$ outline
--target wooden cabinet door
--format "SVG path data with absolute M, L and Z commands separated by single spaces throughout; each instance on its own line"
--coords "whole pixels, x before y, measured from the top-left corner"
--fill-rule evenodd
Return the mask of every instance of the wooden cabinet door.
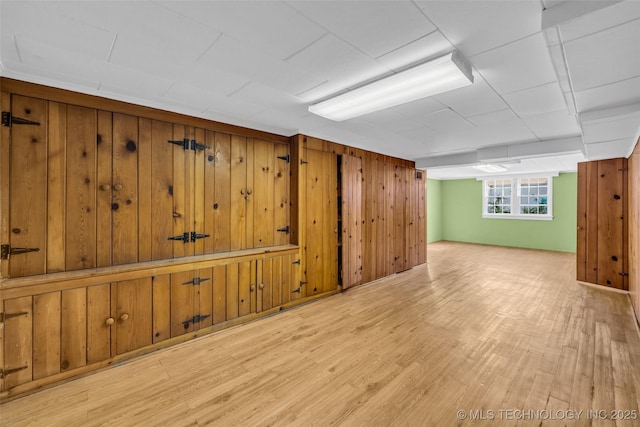
M 3 369 L 4 373 L 2 381 L 4 391 L 11 388 L 31 381 L 33 377 L 32 348 L 33 344 L 33 298 L 30 296 L 27 297 L 17 298 L 4 301 L 3 311 L 5 315 L 4 330 L 4 360 Z
M 212 324 L 213 296 L 213 280 L 214 280 L 212 268 L 208 268 L 198 270 L 171 274 L 170 312 L 171 310 L 171 335 L 172 337 L 199 330 Z
M 47 241 L 47 157 L 48 152 L 47 141 L 47 102 L 43 100 L 11 95 L 11 113 L 13 120 L 10 133 L 9 205 L 11 210 L 8 217 L 9 241 L 1 244 L 9 243 L 12 248 L 29 248 L 31 252 L 13 254 L 9 257 L 7 267 L 3 266 L 3 275 L 15 277 L 46 273 Z M 24 119 L 36 124 L 20 124 L 18 119 Z M 57 153 L 59 157 L 64 153 Z M 6 221 L 6 217 L 1 220 Z
M 342 155 L 342 228 L 342 280 L 343 290 L 358 284 L 362 281 L 362 222 L 363 218 L 362 207 L 362 164 L 361 159 L 352 156 Z
M 145 278 L 118 282 L 111 285 L 111 304 L 112 318 L 116 321 L 112 327 L 112 356 L 132 351 L 152 343 L 152 278 Z
M 246 170 L 252 170 L 252 166 L 248 164 L 254 160 L 252 154 L 253 148 L 252 143 L 248 142 L 246 138 L 233 135 L 231 138 L 231 154 L 230 205 L 230 250 L 238 250 L 247 248 L 247 232 L 250 222 L 249 213 L 253 216 L 253 211 L 247 207 L 251 203 L 252 195 L 248 193 L 252 191 L 251 183 L 247 179 L 248 175 Z

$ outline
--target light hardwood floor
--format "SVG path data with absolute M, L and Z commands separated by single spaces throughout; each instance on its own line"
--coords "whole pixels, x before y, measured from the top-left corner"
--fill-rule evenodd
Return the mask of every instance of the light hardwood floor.
M 428 246 L 430 264 L 261 320 L 157 352 L 89 376 L 0 405 L 1 425 L 170 425 L 260 426 L 265 425 L 397 425 L 406 426 L 508 425 L 640 425 L 640 421 L 595 420 L 588 410 L 640 410 L 640 340 L 627 296 L 576 284 L 574 254 L 441 242 Z M 528 413 L 533 420 L 517 420 L 525 415 L 511 410 L 584 410 L 578 421 L 541 420 L 548 412 Z M 457 411 L 485 410 L 481 416 L 495 420 L 458 420 Z M 566 413 L 552 412 L 556 418 Z

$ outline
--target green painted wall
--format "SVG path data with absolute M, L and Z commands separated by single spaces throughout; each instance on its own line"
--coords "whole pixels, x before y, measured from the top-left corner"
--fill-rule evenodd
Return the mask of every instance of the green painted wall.
M 437 242 L 438 241 L 443 240 L 442 205 L 442 181 L 431 179 L 427 179 L 427 243 Z
M 442 239 L 446 240 L 507 246 L 572 252 L 576 252 L 577 180 L 577 173 L 564 173 L 553 179 L 553 213 L 554 219 L 550 221 L 536 220 L 501 219 L 482 219 L 482 182 L 475 179 L 441 181 L 441 194 L 442 208 L 441 217 Z M 431 231 L 431 224 L 428 217 L 428 230 Z M 430 236 L 427 241 L 433 241 Z M 431 213 L 431 206 L 427 212 Z M 432 202 L 430 197 L 427 201 Z

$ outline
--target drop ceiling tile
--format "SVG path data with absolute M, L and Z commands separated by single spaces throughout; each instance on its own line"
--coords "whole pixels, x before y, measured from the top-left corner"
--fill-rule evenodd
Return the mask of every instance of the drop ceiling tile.
M 583 16 L 560 25 L 560 30 L 564 42 L 568 42 L 579 38 L 623 24 L 636 19 L 640 19 L 640 2 L 636 1 L 624 1 L 616 3 L 592 13 Z
M 317 2 L 289 2 L 289 4 L 310 19 L 328 30 L 335 35 L 371 57 L 377 57 L 410 43 L 432 32 L 436 29 L 420 12 L 412 2 L 376 1 Z
M 455 49 L 451 43 L 438 31 L 437 31 L 422 37 L 384 55 L 377 57 L 377 61 L 390 69 L 397 70 L 405 68 L 410 65 L 424 62 L 429 59 L 435 58 L 446 54 Z
M 558 84 L 555 82 L 553 83 L 503 95 L 505 100 L 518 116 L 523 117 L 527 117 L 562 110 L 566 112 L 565 100 Z
M 208 67 L 202 64 L 198 63 L 188 69 L 179 77 L 179 81 L 219 94 L 228 95 L 236 91 L 250 82 L 250 80 L 241 76 L 223 71 L 217 68 L 212 67 Z
M 311 69 L 306 67 L 304 63 L 299 64 L 291 64 L 268 55 L 228 36 L 222 35 L 201 58 L 198 62 L 198 66 L 208 69 L 216 69 L 241 79 L 259 82 L 271 87 L 282 90 L 290 94 L 296 94 L 318 85 L 325 80 Z
M 7 77 L 55 87 L 63 87 L 69 90 L 74 90 L 80 92 L 91 93 L 99 87 L 99 79 L 95 76 L 72 76 L 67 73 L 48 69 L 43 69 L 41 66 L 9 61 L 3 61 L 2 65 L 5 69 L 2 73 L 2 77 Z
M 475 75 L 473 84 L 468 86 L 437 95 L 433 97 L 444 105 L 451 108 L 459 114 L 465 117 L 474 116 L 505 109 L 507 105 L 496 93 L 479 75 Z
M 522 119 L 535 135 L 542 140 L 565 138 L 566 137 L 580 136 L 581 130 L 575 117 L 564 110 L 561 111 L 543 114 Z
M 477 126 L 498 125 L 502 122 L 505 122 L 519 119 L 511 109 L 505 109 L 503 110 L 497 111 L 485 114 L 474 116 L 466 117 L 470 122 Z
M 348 88 L 354 87 L 377 77 L 387 74 L 390 70 L 333 35 L 329 34 L 286 61 L 288 65 L 312 70 L 327 83 L 305 93 L 304 99 L 314 101 Z
M 589 122 L 582 122 L 583 136 L 583 140 L 585 144 L 589 144 L 627 138 L 632 139 L 637 136 L 640 129 L 640 112 Z
M 486 51 L 536 33 L 540 31 L 541 13 L 542 7 L 539 1 L 535 0 L 515 1 L 499 1 L 486 0 L 482 1 L 421 1 L 415 2 L 420 6 L 430 19 L 455 46 L 467 57 Z
M 629 23 L 566 43 L 565 48 L 569 71 L 575 91 L 580 91 L 639 76 L 640 72 L 640 55 L 638 55 L 638 41 L 640 41 L 640 20 L 636 20 Z
M 255 82 L 252 82 L 230 95 L 231 98 L 263 106 L 270 110 L 276 109 L 282 112 L 298 117 L 302 117 L 308 115 L 307 105 L 298 98 L 294 96 Z
M 432 97 L 421 99 L 390 108 L 410 119 L 418 119 L 426 115 L 439 111 L 445 110 L 448 108 Z
M 438 132 L 454 132 L 473 127 L 473 125 L 458 114 L 450 109 L 440 111 L 426 115 L 420 118 L 421 123 Z
M 173 82 L 160 76 L 129 68 L 120 66 L 115 64 L 103 64 L 99 72 L 100 80 L 100 88 L 118 94 L 127 94 L 141 99 L 158 100 L 162 94 L 166 92 Z
M 640 77 L 636 77 L 629 79 L 581 91 L 574 93 L 578 111 L 583 112 L 603 109 L 609 107 L 635 103 L 640 101 Z
M 238 40 L 264 52 L 268 55 L 281 59 L 285 59 L 294 54 L 324 35 L 326 31 L 303 16 L 285 3 L 273 1 L 215 1 L 211 2 L 168 2 L 164 5 L 201 23 L 213 27 Z
M 389 130 L 395 132 L 400 132 L 410 130 L 417 128 L 424 127 L 424 125 L 417 122 L 392 109 L 385 109 L 362 116 L 362 119 L 372 124 Z
M 483 77 L 498 93 L 503 94 L 531 88 L 555 81 L 556 77 L 543 35 L 538 32 L 537 34 L 481 54 L 468 59 L 471 63 Z
M 0 34 L 3 40 L 14 35 L 21 38 L 28 38 L 46 45 L 81 55 L 92 59 L 107 60 L 115 34 L 115 33 L 59 14 L 49 8 L 46 2 L 24 2 L 2 1 L 0 5 L 2 18 Z

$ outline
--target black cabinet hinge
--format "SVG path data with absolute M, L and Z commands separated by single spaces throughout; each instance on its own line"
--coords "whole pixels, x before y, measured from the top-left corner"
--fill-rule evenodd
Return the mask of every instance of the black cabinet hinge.
M 301 265 L 299 264 L 301 264 L 301 260 L 299 259 L 293 262 L 291 263 L 293 264 Z
M 11 255 L 18 255 L 33 252 L 37 252 L 41 249 L 37 248 L 24 248 L 18 247 L 12 248 L 10 245 L 6 244 L 0 246 L 0 259 L 9 259 Z
M 291 292 L 293 293 L 301 293 L 301 287 L 300 287 L 295 290 Z
M 194 323 L 199 322 L 211 316 L 210 314 L 202 315 L 198 314 L 187 320 L 183 322 L 184 329 L 188 329 L 190 323 Z
M 18 312 L 14 313 L 0 313 L 0 323 L 4 323 L 7 319 L 13 318 L 21 316 L 25 316 L 29 314 L 28 312 Z
M 629 274 L 627 273 L 620 272 L 619 275 L 624 276 L 622 277 L 629 276 Z
M 288 224 L 286 227 L 280 228 L 275 231 L 280 232 L 282 232 L 288 234 L 289 234 L 290 230 L 290 228 Z
M 13 125 L 34 125 L 38 126 L 41 124 L 38 122 L 12 116 L 11 112 L 4 111 L 2 114 L 2 126 L 9 127 Z
M 300 159 L 300 163 L 301 165 L 305 164 L 308 164 L 308 162 L 302 159 Z
M 191 242 L 195 242 L 198 239 L 206 238 L 211 236 L 208 234 L 200 234 L 195 232 L 191 232 L 190 236 L 191 240 Z
M 191 280 L 183 283 L 181 284 L 184 285 L 199 285 L 203 282 L 210 280 L 210 278 L 204 278 L 196 277 Z
M 299 284 L 300 286 L 308 284 L 308 281 L 299 281 Z
M 2 379 L 6 378 L 7 375 L 23 370 L 28 368 L 28 365 L 24 365 L 17 368 L 7 369 L 0 369 L 0 379 Z
M 185 232 L 185 233 L 176 236 L 168 237 L 168 240 L 181 241 L 186 244 L 187 243 L 189 243 L 189 233 Z
M 195 140 L 189 140 L 187 137 L 182 140 L 168 140 L 168 143 L 180 146 L 185 150 L 203 151 L 212 147 L 199 143 Z
M 287 163 L 290 163 L 290 155 L 286 154 L 288 155 L 281 156 L 277 156 L 277 158 L 283 160 Z

